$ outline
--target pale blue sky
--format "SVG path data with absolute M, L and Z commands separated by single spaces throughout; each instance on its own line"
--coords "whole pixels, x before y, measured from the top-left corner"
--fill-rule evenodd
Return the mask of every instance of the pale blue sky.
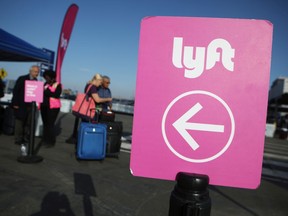
M 272 58 L 270 83 L 280 76 L 287 76 L 288 68 L 288 0 L 282 0 L 200 0 L 127 0 L 51 0 L 0 0 L 0 28 L 40 48 L 45 48 L 56 51 L 63 19 L 67 9 L 73 3 L 78 5 L 79 9 L 68 49 L 62 67 L 62 82 L 65 88 L 82 91 L 84 85 L 96 72 L 110 76 L 112 81 L 111 88 L 114 96 L 129 99 L 134 98 L 135 94 L 138 54 L 139 33 L 141 19 L 147 16 L 176 16 L 232 18 L 259 19 L 269 20 L 274 25 Z M 26 74 L 31 64 L 0 62 L 0 67 L 4 67 L 8 72 L 8 79 L 16 79 L 19 75 Z M 157 81 L 151 79 L 151 85 L 157 85 Z

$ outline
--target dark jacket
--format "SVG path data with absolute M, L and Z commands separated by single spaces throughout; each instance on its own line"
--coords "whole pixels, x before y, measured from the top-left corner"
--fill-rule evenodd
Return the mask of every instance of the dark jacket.
M 60 99 L 60 96 L 62 92 L 62 85 L 59 83 L 56 88 L 55 92 L 50 92 L 52 91 L 48 88 L 44 89 L 43 100 L 42 105 L 41 103 L 41 107 L 49 107 L 50 105 L 50 97 L 58 99 Z M 47 84 L 48 85 L 46 81 L 44 84 L 44 88 Z
M 5 86 L 1 78 L 0 79 L 0 98 L 4 97 L 4 88 Z
M 31 109 L 32 105 L 31 103 L 26 103 L 24 102 L 25 90 L 25 82 L 26 80 L 30 80 L 30 75 L 28 74 L 29 75 L 20 76 L 17 80 L 13 90 L 13 95 L 11 103 L 12 107 L 17 106 L 20 108 L 18 109 L 14 109 L 14 113 L 16 118 L 23 120 L 26 118 L 27 114 Z

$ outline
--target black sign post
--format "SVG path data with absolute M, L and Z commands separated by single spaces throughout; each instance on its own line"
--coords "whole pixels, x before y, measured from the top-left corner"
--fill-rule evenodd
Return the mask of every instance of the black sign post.
M 32 102 L 31 116 L 30 133 L 30 137 L 29 142 L 27 148 L 27 154 L 26 156 L 22 155 L 17 158 L 18 163 L 19 162 L 26 163 L 37 163 L 42 161 L 43 159 L 43 157 L 39 156 L 34 154 L 34 149 L 35 131 L 35 118 L 36 106 L 36 102 Z
M 174 189 L 171 194 L 170 199 L 169 216 L 210 216 L 211 208 L 211 200 L 209 196 L 209 192 L 207 188 L 209 184 L 209 177 L 206 175 L 194 174 L 179 172 L 176 177 L 177 184 L 176 184 Z
M 38 156 L 34 154 L 34 148 L 35 128 L 35 120 L 36 106 L 36 102 L 41 103 L 42 103 L 43 99 L 43 82 L 32 80 L 26 80 L 25 83 L 25 96 L 24 101 L 27 103 L 31 103 L 32 105 L 31 110 L 30 137 L 29 142 L 27 148 L 27 155 L 22 155 L 17 158 L 18 162 L 27 163 L 37 163 L 42 161 L 44 159 L 40 156 Z

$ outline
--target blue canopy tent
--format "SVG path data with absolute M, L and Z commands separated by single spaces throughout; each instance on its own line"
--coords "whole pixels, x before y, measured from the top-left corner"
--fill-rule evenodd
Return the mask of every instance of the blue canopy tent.
M 51 66 L 54 64 L 54 52 L 46 49 L 41 49 L 37 48 L 21 39 L 7 32 L 0 28 L 0 61 L 25 62 L 41 62 Z

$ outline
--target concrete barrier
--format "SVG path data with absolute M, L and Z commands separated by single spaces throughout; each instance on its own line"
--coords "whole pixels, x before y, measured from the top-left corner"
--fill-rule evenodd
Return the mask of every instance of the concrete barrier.
M 60 111 L 64 113 L 67 113 L 71 112 L 72 106 L 72 101 L 67 99 L 61 99 L 61 106 Z
M 274 124 L 270 124 L 266 123 L 266 127 L 265 134 L 266 137 L 274 137 L 274 134 L 276 129 L 276 125 Z

